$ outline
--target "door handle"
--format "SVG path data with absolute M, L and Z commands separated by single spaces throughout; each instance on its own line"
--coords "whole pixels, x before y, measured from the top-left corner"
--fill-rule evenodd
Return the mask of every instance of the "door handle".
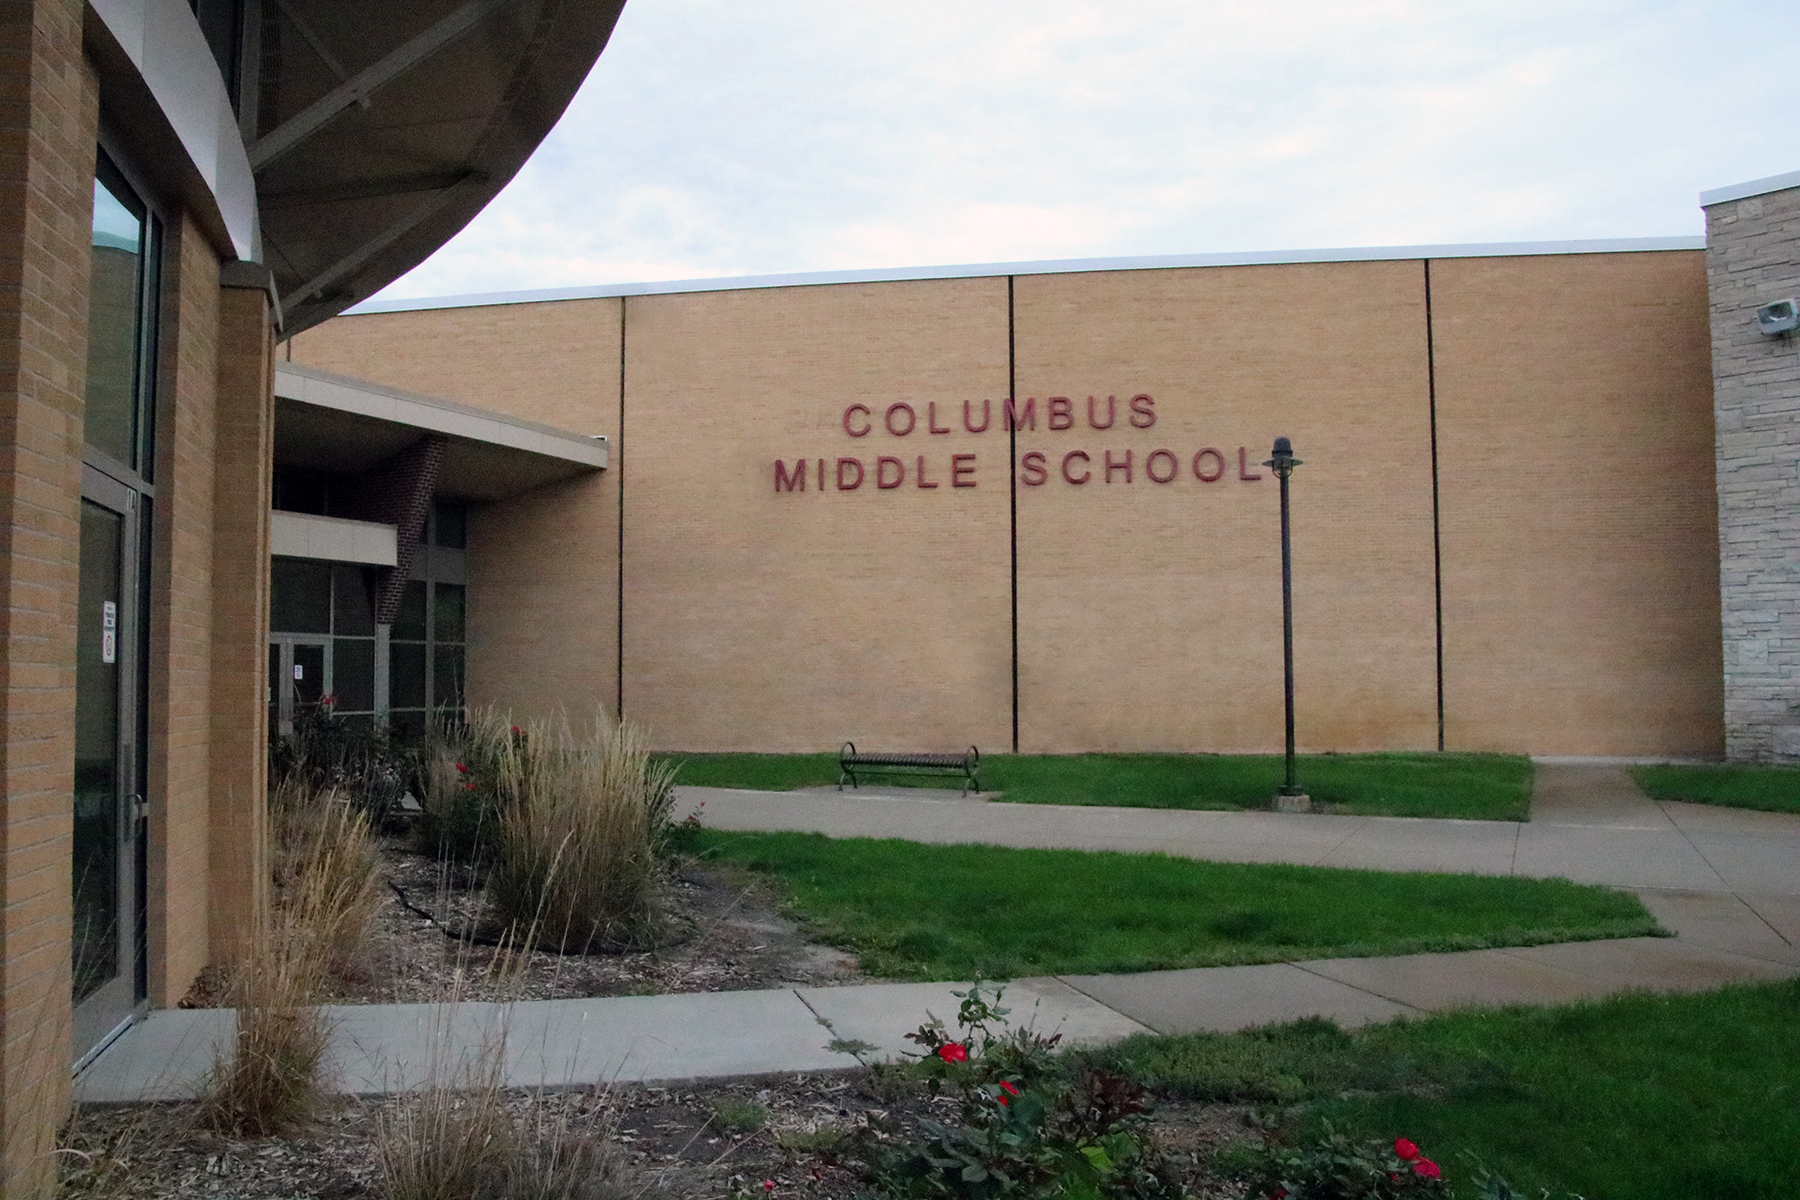
M 132 832 L 134 837 L 138 825 L 147 820 L 147 802 L 143 794 L 139 793 L 127 797 L 127 808 L 132 824 Z

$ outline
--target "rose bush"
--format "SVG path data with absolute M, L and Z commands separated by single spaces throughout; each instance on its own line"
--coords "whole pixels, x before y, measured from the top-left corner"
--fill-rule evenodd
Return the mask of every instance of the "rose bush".
M 1237 1162 L 1236 1173 L 1249 1183 L 1249 1195 L 1257 1200 L 1396 1200 L 1407 1197 L 1449 1196 L 1440 1168 L 1412 1141 L 1401 1136 L 1389 1144 L 1381 1141 L 1353 1142 L 1326 1124 L 1324 1134 L 1309 1144 L 1300 1147 L 1270 1146 L 1255 1148 Z
M 1148 1111 L 1148 1093 L 1122 1077 L 1062 1062 L 1056 1052 L 1061 1035 L 1045 1036 L 1028 1029 L 1007 1029 L 1000 988 L 990 992 L 978 982 L 960 997 L 956 1037 L 936 1017 L 905 1037 L 921 1046 L 918 1066 L 932 1095 L 951 1093 L 959 1099 L 958 1121 L 919 1120 L 923 1141 L 897 1144 L 877 1125 L 864 1131 L 854 1146 L 864 1182 L 891 1200 L 959 1197 L 981 1200 L 1065 1197 L 1098 1200 L 1177 1200 L 1184 1195 L 1163 1155 L 1147 1143 L 1135 1120 Z

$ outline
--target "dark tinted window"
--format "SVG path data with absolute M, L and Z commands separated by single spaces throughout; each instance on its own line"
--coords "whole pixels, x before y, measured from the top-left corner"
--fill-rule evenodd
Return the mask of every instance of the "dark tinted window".
M 462 549 L 466 547 L 467 508 L 461 501 L 439 500 L 434 504 L 435 545 L 440 547 Z
M 334 616 L 334 632 L 339 635 L 372 636 L 376 630 L 367 572 L 363 568 L 341 564 L 333 567 Z
M 435 585 L 436 597 L 434 620 L 434 641 L 459 643 L 465 641 L 465 588 L 461 585 L 440 583 Z
M 398 613 L 393 624 L 391 634 L 392 638 L 423 641 L 426 637 L 425 582 L 414 580 L 407 583 Z
M 332 608 L 330 564 L 320 562 L 275 558 L 272 564 L 271 593 L 271 631 L 286 633 L 329 633 Z

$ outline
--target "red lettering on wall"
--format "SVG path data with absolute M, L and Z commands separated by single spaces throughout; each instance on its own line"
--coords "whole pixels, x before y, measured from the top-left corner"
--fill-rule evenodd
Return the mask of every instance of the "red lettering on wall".
M 904 466 L 898 458 L 883 456 L 877 459 L 877 487 L 885 490 L 899 487 L 904 481 Z M 893 472 L 891 480 L 887 474 L 891 466 Z
M 1105 474 L 1105 482 L 1111 484 L 1114 470 L 1123 470 L 1125 477 L 1125 482 L 1129 484 L 1133 481 L 1132 470 L 1133 453 L 1130 449 L 1126 451 L 1123 461 L 1115 461 L 1111 451 L 1103 451 Z
M 963 417 L 966 430 L 971 433 L 979 433 L 984 432 L 988 429 L 991 419 L 991 401 L 984 399 L 983 404 L 983 422 L 981 426 L 977 427 L 972 424 L 971 419 L 972 410 L 970 401 L 965 400 Z
M 930 488 L 934 489 L 940 486 L 938 482 L 932 481 L 927 482 L 925 465 L 926 461 L 925 457 L 921 455 L 917 460 L 916 487 L 921 488 Z
M 818 491 L 822 493 L 825 489 L 825 460 L 821 458 L 817 460 L 818 466 Z
M 1137 394 L 1130 400 L 1130 423 L 1134 428 L 1147 429 L 1155 425 L 1154 400 L 1147 394 Z
M 1015 400 L 1009 397 L 1003 403 L 1003 417 L 1005 426 L 1008 431 L 1015 431 L 1021 428 L 1036 429 L 1036 398 L 1027 398 L 1022 410 L 1015 410 Z
M 1241 446 L 1239 453 L 1239 479 L 1245 481 L 1256 481 L 1262 478 L 1261 473 L 1252 473 L 1248 472 L 1247 448 Z
M 1144 464 L 1147 477 L 1155 483 L 1164 484 L 1173 481 L 1178 473 L 1179 465 L 1176 455 L 1168 449 L 1159 448 L 1148 455 Z M 1159 476 L 1156 465 L 1159 459 L 1166 459 L 1167 465 L 1166 473 Z
M 1047 481 L 1046 458 L 1044 452 L 1032 451 L 1025 454 L 1021 459 L 1022 475 L 1022 482 L 1029 486 L 1040 486 Z
M 1065 455 L 1062 461 L 1062 475 L 1067 482 L 1073 484 L 1085 484 L 1091 477 L 1091 473 L 1085 470 L 1078 479 L 1070 473 L 1070 467 L 1072 460 L 1079 458 L 1085 464 L 1090 461 L 1090 457 L 1085 451 L 1072 451 Z
M 1213 448 L 1203 448 L 1195 454 L 1192 465 L 1194 473 L 1200 481 L 1208 483 L 1215 482 L 1222 477 L 1226 464 L 1221 452 Z M 1202 468 L 1202 461 L 1210 456 L 1215 468 L 1209 473 Z
M 867 406 L 860 404 L 853 404 L 846 409 L 843 415 L 842 423 L 845 430 L 851 437 L 864 437 L 870 432 L 870 425 L 865 421 L 860 429 L 852 427 L 852 416 L 859 413 L 866 419 L 870 414 L 870 410 Z
M 965 487 L 972 488 L 978 486 L 974 477 L 976 454 L 957 454 L 952 456 L 952 477 L 953 487 L 961 488 Z M 968 477 L 965 483 L 964 476 Z M 965 466 L 965 462 L 970 465 Z
M 806 461 L 802 459 L 796 462 L 792 475 L 787 472 L 785 463 L 781 460 L 776 460 L 774 466 L 774 486 L 776 492 L 792 492 L 797 490 L 802 492 L 806 491 Z
M 1072 400 L 1068 397 L 1051 396 L 1047 398 L 1047 425 L 1050 430 L 1065 430 L 1071 428 L 1073 423 Z
M 1116 419 L 1116 400 L 1115 396 L 1109 396 L 1107 402 L 1108 420 L 1103 424 L 1096 421 L 1096 396 L 1090 395 L 1087 399 L 1087 416 L 1089 425 L 1096 429 L 1107 429 L 1112 427 Z
M 889 433 L 895 436 L 905 436 L 911 433 L 916 425 L 916 412 L 911 406 L 903 402 L 899 402 L 890 406 L 885 415 L 885 424 Z M 905 428 L 899 430 L 895 426 L 895 415 L 904 411 L 906 421 Z
M 863 481 L 864 475 L 863 463 L 858 459 L 839 457 L 836 461 L 836 482 L 838 490 L 853 490 L 859 487 Z M 848 478 L 846 469 L 853 469 L 855 478 Z
M 947 434 L 953 431 L 947 426 L 941 428 L 937 426 L 936 413 L 936 402 L 930 402 L 928 406 L 928 429 L 931 434 Z

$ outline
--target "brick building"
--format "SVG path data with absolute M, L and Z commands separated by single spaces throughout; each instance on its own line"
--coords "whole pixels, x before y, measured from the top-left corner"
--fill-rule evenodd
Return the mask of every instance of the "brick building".
M 0 640 L 0 1195 L 49 1195 L 55 1178 L 50 1142 L 68 1104 L 70 1073 L 147 1007 L 175 1004 L 208 962 L 229 960 L 265 895 L 264 811 L 275 337 L 301 331 L 380 289 L 453 235 L 510 178 L 560 114 L 606 43 L 620 3 L 561 5 L 541 0 L 420 0 L 406 5 L 348 6 L 313 0 L 17 0 L 0 14 Z M 362 464 L 366 502 L 399 520 L 429 508 L 410 460 Z
M 1706 257 L 1699 239 L 1061 263 L 703 282 L 369 305 L 300 334 L 282 348 L 294 368 L 364 378 L 613 441 L 610 469 L 466 510 L 466 690 L 520 712 L 618 706 L 667 749 L 821 751 L 839 745 L 1030 751 L 1274 751 L 1283 737 L 1276 485 L 1261 464 L 1276 434 L 1293 438 L 1298 734 L 1309 751 L 1468 749 L 1572 755 L 1717 757 L 1724 746 Z
M 1800 176 L 1707 193 L 1708 238 L 994 266 L 651 285 L 352 307 L 421 260 L 486 204 L 548 130 L 602 49 L 620 6 L 527 0 L 429 0 L 371 8 L 304 0 L 23 0 L 0 9 L 0 182 L 0 586 L 0 1194 L 46 1195 L 71 1073 L 147 1007 L 175 1004 L 207 963 L 228 961 L 263 900 L 266 739 L 328 693 L 350 719 L 410 726 L 474 700 L 520 711 L 620 709 L 670 749 L 821 750 L 849 737 L 876 747 L 1041 751 L 1270 750 L 1280 743 L 1280 613 L 1270 441 L 1291 436 L 1304 463 L 1294 479 L 1301 742 L 1310 750 L 1487 749 L 1552 754 L 1800 758 L 1800 443 L 1791 432 L 1800 374 L 1780 303 L 1799 294 Z

